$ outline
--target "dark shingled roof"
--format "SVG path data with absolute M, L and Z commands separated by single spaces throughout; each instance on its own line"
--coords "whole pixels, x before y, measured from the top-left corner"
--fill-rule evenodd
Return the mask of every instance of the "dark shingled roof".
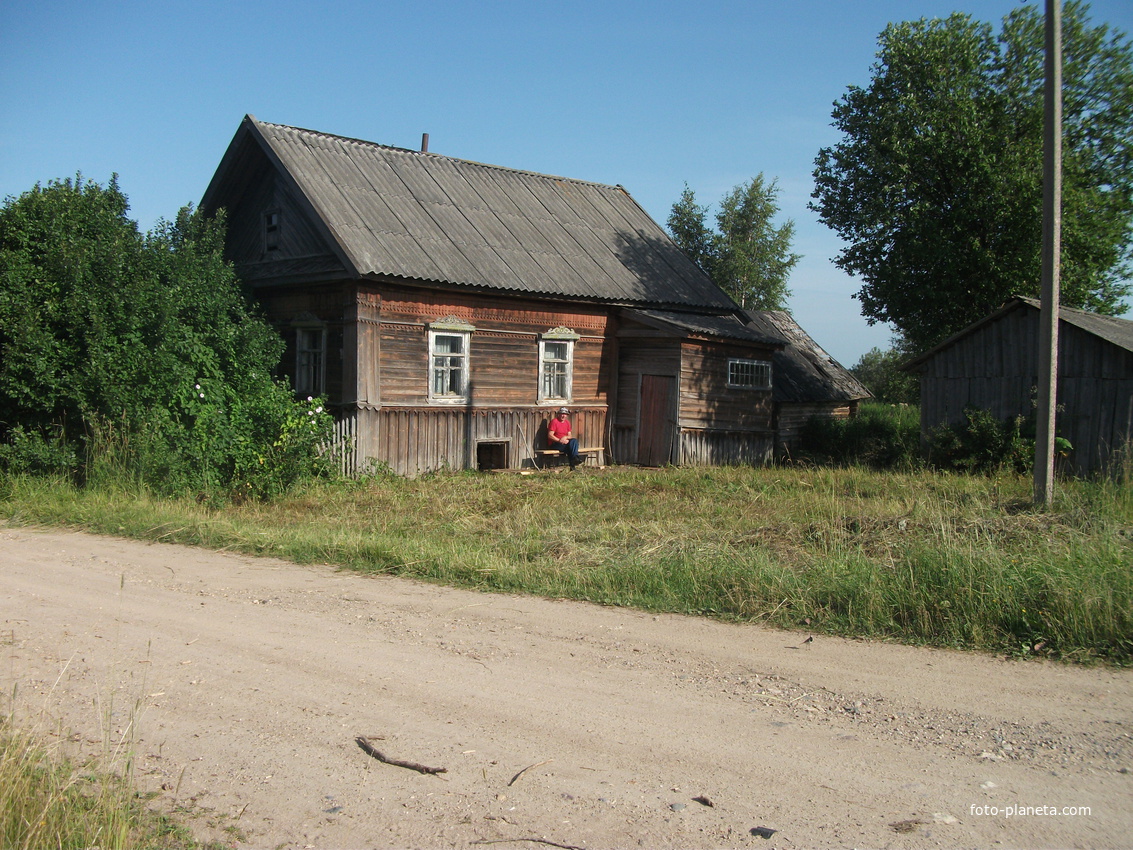
M 873 397 L 868 389 L 852 374 L 829 355 L 785 311 L 747 311 L 749 326 L 761 334 L 778 337 L 785 341 L 786 347 L 775 353 L 773 360 L 773 398 L 777 401 L 805 403 L 827 401 L 850 401 Z
M 628 305 L 648 304 L 715 313 L 733 310 L 736 306 L 672 241 L 623 188 L 505 168 L 260 121 L 249 115 L 244 119 L 201 204 L 207 211 L 218 204 L 238 156 L 235 152 L 252 138 L 275 166 L 287 175 L 335 244 L 336 249 L 356 278 L 392 277 L 535 296 L 549 296 Z
M 1116 317 L 1103 315 L 1078 309 L 1059 306 L 1059 316 L 1060 320 L 1108 341 L 1117 346 L 1133 352 L 1133 321 Z M 1041 302 L 1036 299 L 1019 297 L 1019 300 L 1041 311 Z
M 1096 336 L 1128 351 L 1133 351 L 1133 321 L 1067 307 L 1059 306 L 1059 322 L 1071 325 Z M 902 366 L 904 371 L 914 371 L 932 357 L 975 331 L 1013 311 L 1025 307 L 1041 311 L 1041 300 L 1016 296 L 992 313 L 960 331 Z

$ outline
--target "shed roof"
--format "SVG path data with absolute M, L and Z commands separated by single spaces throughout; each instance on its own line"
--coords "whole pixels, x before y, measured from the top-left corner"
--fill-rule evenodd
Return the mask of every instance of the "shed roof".
M 773 396 L 776 401 L 807 403 L 829 401 L 852 401 L 873 397 L 868 389 L 852 374 L 820 347 L 798 324 L 789 313 L 782 311 L 747 311 L 748 326 L 757 332 L 769 336 L 778 336 L 786 343 L 783 349 L 775 353 L 773 360 L 774 373 Z
M 731 311 L 737 306 L 682 252 L 624 188 L 495 166 L 261 121 L 248 114 L 243 121 L 201 202 L 207 212 L 227 203 L 240 185 L 239 169 L 251 150 L 259 149 L 296 190 L 353 277 L 388 277 L 537 296 L 550 296 L 627 305 L 653 304 L 709 312 Z
M 1078 328 L 1123 349 L 1133 352 L 1133 321 L 1068 307 L 1059 306 L 1059 321 Z M 1041 311 L 1041 301 L 1031 298 L 1016 296 L 1007 301 L 997 310 L 965 328 L 902 366 L 905 371 L 914 371 L 940 352 L 956 344 L 969 335 L 1015 310 L 1024 309 Z
M 636 309 L 626 312 L 628 316 L 652 326 L 675 330 L 681 334 L 763 344 L 777 348 L 782 347 L 788 343 L 782 336 L 773 330 L 769 331 L 751 326 L 743 321 L 738 313 L 723 315 L 701 315 L 678 312 L 649 309 Z

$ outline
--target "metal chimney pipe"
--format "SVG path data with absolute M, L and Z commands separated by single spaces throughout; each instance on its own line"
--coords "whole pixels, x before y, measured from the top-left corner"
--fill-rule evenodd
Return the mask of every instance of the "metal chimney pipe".
M 421 152 L 428 152 L 429 142 L 429 133 L 422 133 Z

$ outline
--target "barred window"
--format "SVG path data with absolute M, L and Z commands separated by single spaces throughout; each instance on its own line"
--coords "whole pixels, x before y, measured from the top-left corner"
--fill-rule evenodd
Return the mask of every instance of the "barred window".
M 771 389 L 771 363 L 767 361 L 736 359 L 728 359 L 728 379 L 727 383 L 729 387 L 752 389 Z

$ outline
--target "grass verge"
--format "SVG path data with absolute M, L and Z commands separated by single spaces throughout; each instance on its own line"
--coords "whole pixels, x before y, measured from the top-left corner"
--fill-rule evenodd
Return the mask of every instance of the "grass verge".
M 1133 501 L 1129 488 L 1109 483 L 1066 482 L 1051 510 L 1030 505 L 1030 479 L 1012 475 L 974 476 L 928 472 L 892 473 L 860 468 L 736 468 L 703 469 L 616 469 L 568 474 L 513 475 L 437 474 L 412 480 L 390 477 L 315 485 L 274 501 L 213 509 L 197 502 L 161 500 L 132 490 L 81 490 L 41 479 L 11 478 L 0 484 L 0 513 L 14 523 L 66 525 L 102 533 L 271 555 L 301 563 L 326 563 L 363 572 L 397 574 L 479 589 L 529 593 L 660 611 L 705 615 L 834 634 L 1007 653 L 1126 663 L 1133 658 Z
M 194 840 L 188 830 L 162 815 L 147 809 L 132 787 L 129 765 L 91 758 L 78 763 L 62 756 L 57 749 L 43 743 L 43 739 L 16 727 L 10 717 L 0 721 L 0 846 L 9 850 L 36 850 L 40 848 L 120 850 L 210 850 Z

